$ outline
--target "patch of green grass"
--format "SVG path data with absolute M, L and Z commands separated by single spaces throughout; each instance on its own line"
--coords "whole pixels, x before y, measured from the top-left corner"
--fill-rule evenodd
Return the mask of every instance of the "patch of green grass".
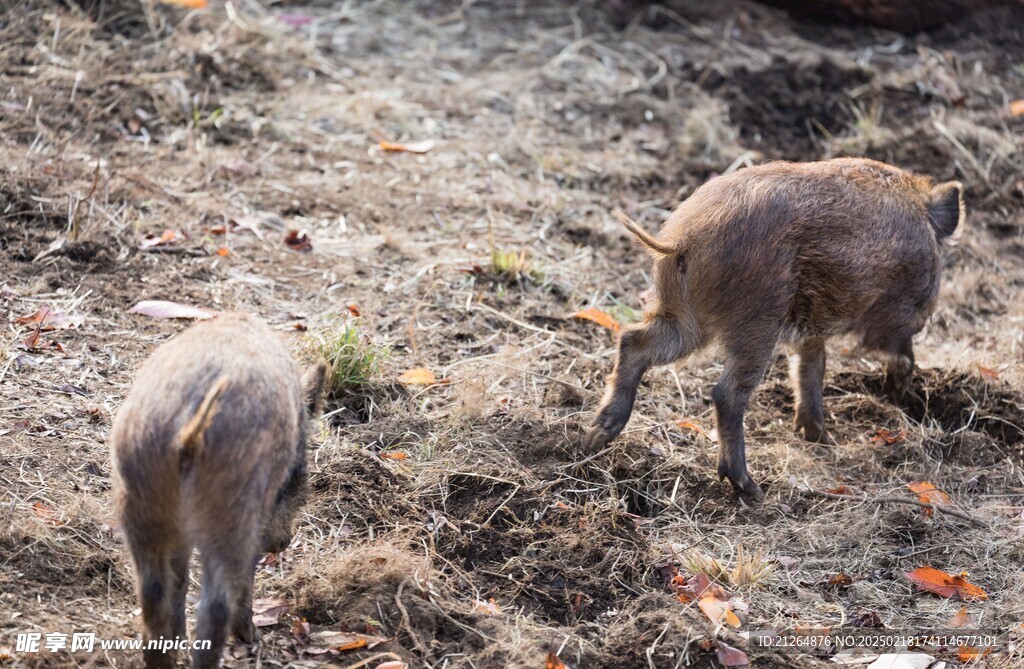
M 339 397 L 345 391 L 357 389 L 370 383 L 379 376 L 381 363 L 389 354 L 388 348 L 376 345 L 361 329 L 363 323 L 358 318 L 325 325 L 310 332 L 306 339 L 306 347 L 313 353 L 326 359 L 332 367 L 332 373 L 329 379 L 329 394 L 334 397 Z
M 494 247 L 491 254 L 491 270 L 495 276 L 510 282 L 517 282 L 525 280 L 536 281 L 542 279 L 542 275 L 528 255 L 528 248 L 523 248 L 520 252 L 508 251 Z

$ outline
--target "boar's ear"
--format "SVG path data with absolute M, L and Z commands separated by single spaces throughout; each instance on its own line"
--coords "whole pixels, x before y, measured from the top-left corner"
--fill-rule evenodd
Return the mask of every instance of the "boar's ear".
M 936 235 L 940 239 L 950 236 L 965 217 L 965 210 L 963 202 L 963 188 L 959 182 L 947 182 L 933 187 L 930 194 L 930 200 L 927 206 L 928 216 Z
M 301 381 L 305 403 L 310 417 L 317 417 L 322 412 L 324 391 L 327 379 L 332 370 L 327 361 L 321 358 L 304 371 Z

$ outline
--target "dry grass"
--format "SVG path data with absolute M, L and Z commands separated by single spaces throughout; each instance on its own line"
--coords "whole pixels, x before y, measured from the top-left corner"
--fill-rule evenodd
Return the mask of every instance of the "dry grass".
M 341 361 L 343 392 L 311 445 L 310 497 L 290 549 L 257 571 L 258 596 L 284 597 L 295 606 L 279 625 L 264 629 L 261 665 L 300 666 L 314 660 L 291 625 L 380 633 L 389 643 L 336 658 L 343 666 L 383 651 L 429 667 L 538 667 L 550 649 L 575 667 L 709 667 L 716 660 L 700 643 L 712 636 L 743 645 L 666 591 L 659 567 L 668 562 L 721 579 L 750 605 L 745 629 L 880 623 L 891 629 L 940 630 L 962 604 L 915 592 L 901 574 L 926 562 L 954 573 L 966 569 L 991 598 L 967 605 L 973 628 L 1006 630 L 1023 619 L 1024 417 L 1024 257 L 1020 217 L 1021 125 L 1005 117 L 1005 101 L 1024 97 L 1007 20 L 894 48 L 892 36 L 794 25 L 777 13 L 746 3 L 678 3 L 620 32 L 611 28 L 595 4 L 355 3 L 288 5 L 314 20 L 295 28 L 280 20 L 281 9 L 246 1 L 193 14 L 158 6 L 152 15 L 100 20 L 64 5 L 32 0 L 0 28 L 0 161 L 1 344 L 0 379 L 0 607 L 0 655 L 18 631 L 88 629 L 116 639 L 139 634 L 130 569 L 108 511 L 107 429 L 141 359 L 184 325 L 132 316 L 126 309 L 140 299 L 166 299 L 261 313 L 300 353 L 306 345 L 294 322 L 306 322 L 324 350 Z M 621 206 L 650 227 L 709 177 L 763 158 L 813 159 L 840 153 L 864 154 L 966 184 L 972 221 L 950 248 L 939 310 L 915 344 L 920 366 L 910 398 L 897 405 L 881 396 L 880 363 L 836 340 L 830 346 L 825 415 L 836 446 L 805 444 L 793 436 L 785 354 L 780 350 L 748 414 L 750 469 L 769 492 L 765 505 L 750 508 L 716 480 L 710 392 L 722 369 L 713 352 L 649 374 L 626 432 L 611 452 L 583 463 L 577 446 L 611 369 L 614 341 L 608 330 L 566 317 L 584 305 L 636 321 L 651 265 L 608 214 Z M 81 328 L 42 333 L 64 350 L 19 348 L 28 331 L 15 320 L 43 305 L 86 318 Z M 930 480 L 988 529 L 958 517 L 879 500 L 910 496 L 906 482 Z M 757 667 L 831 666 L 818 658 L 782 653 L 757 656 Z M 392 376 L 424 366 L 448 383 L 402 389 Z M 357 329 L 316 329 L 351 303 L 363 314 Z M 140 252 L 140 238 L 171 227 L 182 235 L 170 248 Z M 428 154 L 383 153 L 378 140 L 436 142 Z M 282 242 L 288 230 L 307 230 L 313 251 L 299 254 Z M 40 658 L 39 665 L 76 666 L 92 659 L 62 653 Z M 96 665 L 138 666 L 134 655 L 109 654 Z M 878 427 L 906 436 L 892 445 L 871 442 Z M 226 666 L 253 665 L 247 649 L 234 647 Z M 846 485 L 858 496 L 837 499 L 812 494 Z M 1001 653 L 988 661 L 1011 667 L 1020 658 Z M 696 423 L 705 433 L 676 428 L 679 418 Z M 494 598 L 500 615 L 475 606 Z M 828 582 L 842 572 L 851 578 L 842 588 Z

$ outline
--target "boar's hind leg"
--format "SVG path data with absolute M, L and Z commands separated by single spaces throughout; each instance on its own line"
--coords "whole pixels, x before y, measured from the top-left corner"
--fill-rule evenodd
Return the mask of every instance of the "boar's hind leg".
M 715 407 L 719 444 L 719 458 L 718 473 L 720 479 L 728 478 L 737 489 L 760 502 L 764 496 L 759 486 L 751 479 L 746 466 L 743 420 L 749 398 L 761 380 L 777 341 L 777 333 L 759 333 L 754 329 L 747 328 L 748 338 L 737 337 L 733 342 L 724 342 L 727 355 L 723 376 L 711 393 Z
M 259 557 L 255 555 L 251 561 L 251 566 L 247 573 L 239 576 L 237 585 L 235 587 L 237 594 L 231 626 L 233 635 L 241 642 L 251 644 L 259 640 L 259 634 L 253 622 L 252 600 L 255 570 Z
M 152 640 L 169 639 L 174 637 L 172 609 L 174 592 L 166 548 L 160 541 L 147 542 L 138 540 L 144 538 L 130 532 L 126 533 L 129 538 L 131 550 L 137 571 L 140 602 L 145 630 L 144 639 L 147 643 Z M 161 669 L 174 667 L 174 656 L 159 649 L 150 649 L 144 646 L 143 652 L 146 669 Z
M 639 384 L 645 372 L 653 366 L 670 363 L 693 352 L 695 346 L 690 337 L 686 336 L 680 323 L 668 317 L 657 316 L 644 323 L 625 328 L 620 335 L 616 363 L 601 406 L 595 418 L 592 428 L 583 441 L 584 450 L 594 452 L 604 447 L 619 435 L 629 420 Z
M 824 428 L 823 395 L 823 382 L 826 362 L 825 341 L 820 338 L 812 338 L 800 342 L 792 369 L 794 389 L 796 397 L 795 428 L 808 442 L 834 443 Z
M 189 583 L 189 563 L 191 551 L 190 547 L 182 546 L 173 553 L 170 562 L 171 578 L 173 587 L 171 605 L 171 629 L 174 636 L 182 639 L 186 638 L 186 620 L 185 611 L 187 591 Z
M 194 648 L 193 653 L 193 668 L 198 669 L 213 669 L 217 666 L 225 644 L 229 627 L 233 627 L 233 621 L 242 613 L 237 610 L 238 604 L 244 597 L 244 587 L 247 582 L 250 588 L 254 574 L 252 552 L 242 544 L 225 540 L 218 549 L 201 555 L 203 571 L 203 593 L 197 616 L 196 641 L 209 641 L 210 648 Z M 251 621 L 251 610 L 248 614 Z

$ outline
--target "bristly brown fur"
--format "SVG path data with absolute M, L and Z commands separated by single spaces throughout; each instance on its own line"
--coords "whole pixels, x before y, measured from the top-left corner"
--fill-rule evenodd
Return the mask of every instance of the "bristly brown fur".
M 962 189 L 959 183 L 939 184 L 877 161 L 861 159 L 840 159 L 809 163 L 774 162 L 720 176 L 704 184 L 671 215 L 656 240 L 619 211 L 616 216 L 654 254 L 654 292 L 642 323 L 623 329 L 614 370 L 604 400 L 584 444 L 588 451 L 599 451 L 621 432 L 630 416 L 640 381 L 648 368 L 681 359 L 715 340 L 722 344 L 726 359 L 722 379 L 712 392 L 719 435 L 719 476 L 757 500 L 764 496 L 747 471 L 743 423 L 748 399 L 762 378 L 778 341 L 787 341 L 797 348 L 792 373 L 797 396 L 795 427 L 809 441 L 827 442 L 822 401 L 826 338 L 837 334 L 856 333 L 865 347 L 888 355 L 886 386 L 897 395 L 908 386 L 914 362 L 912 340 L 935 308 L 941 265 L 939 241 L 953 232 L 963 218 Z

